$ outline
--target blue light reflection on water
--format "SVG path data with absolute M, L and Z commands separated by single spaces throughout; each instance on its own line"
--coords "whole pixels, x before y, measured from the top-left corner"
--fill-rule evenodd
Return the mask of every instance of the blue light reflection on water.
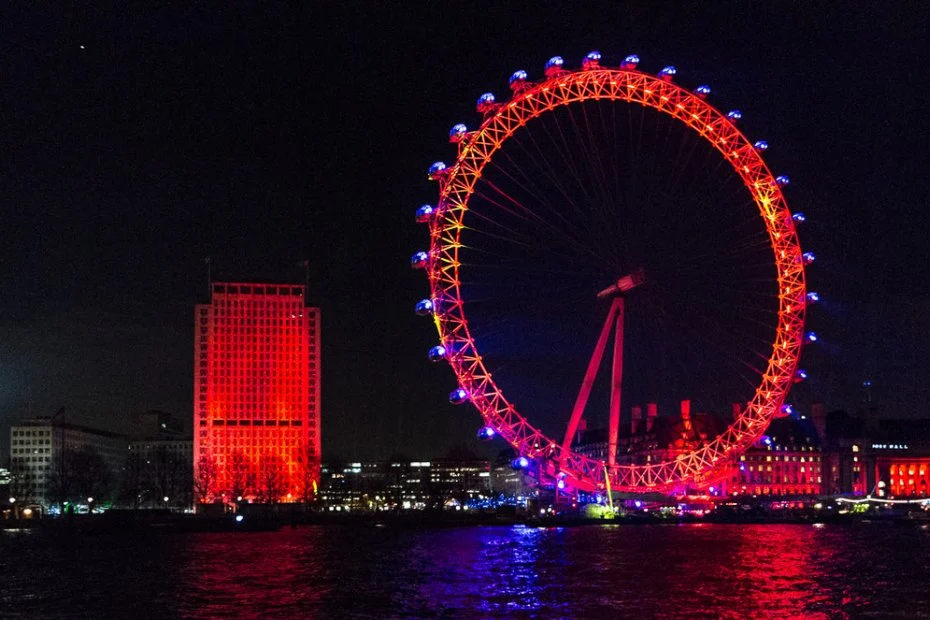
M 274 533 L 155 536 L 150 537 L 102 536 L 61 540 L 37 532 L 0 532 L 0 617 L 288 617 L 359 618 L 406 617 L 498 618 L 703 617 L 914 617 L 930 607 L 930 531 L 915 525 L 864 524 L 855 526 L 765 525 L 617 526 L 566 528 L 500 527 L 433 529 L 382 527 L 308 527 Z

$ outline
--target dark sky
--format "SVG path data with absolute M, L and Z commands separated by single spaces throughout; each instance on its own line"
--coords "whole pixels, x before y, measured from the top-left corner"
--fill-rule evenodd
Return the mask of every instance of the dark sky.
M 429 322 L 412 314 L 413 303 L 427 293 L 425 278 L 407 267 L 408 255 L 427 244 L 425 229 L 411 221 L 416 206 L 435 200 L 436 188 L 424 176 L 432 160 L 453 158 L 446 131 L 455 122 L 477 123 L 473 102 L 485 90 L 505 95 L 507 76 L 520 67 L 538 79 L 547 58 L 560 53 L 573 67 L 592 48 L 615 60 L 636 51 L 650 72 L 675 63 L 681 84 L 711 83 L 720 108 L 740 107 L 747 135 L 773 145 L 766 158 L 775 171 L 790 175 L 789 203 L 809 216 L 801 242 L 819 256 L 809 280 L 825 299 L 810 320 L 825 342 L 807 362 L 813 378 L 799 390 L 799 399 L 823 399 L 831 409 L 859 405 L 863 378 L 873 380 L 875 400 L 888 415 L 924 416 L 930 393 L 930 227 L 928 10 L 919 3 L 590 3 L 326 2 L 294 13 L 266 8 L 79 8 L 75 5 L 0 9 L 2 237 L 0 259 L 0 450 L 6 453 L 9 421 L 66 407 L 77 420 L 124 429 L 131 412 L 159 408 L 190 418 L 192 395 L 193 304 L 206 300 L 204 257 L 212 257 L 216 279 L 302 282 L 301 259 L 311 261 L 311 301 L 323 311 L 324 455 L 369 458 L 397 452 L 430 458 L 473 436 L 479 417 L 445 403 L 454 378 L 447 367 L 427 363 L 424 354 L 437 338 Z

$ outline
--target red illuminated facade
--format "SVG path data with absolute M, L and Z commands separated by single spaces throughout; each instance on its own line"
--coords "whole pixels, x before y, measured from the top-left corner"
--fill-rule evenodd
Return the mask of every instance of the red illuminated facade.
M 211 303 L 195 306 L 194 397 L 194 487 L 198 502 L 226 501 L 305 502 L 314 499 L 319 481 L 321 444 L 320 425 L 320 309 L 305 306 L 305 286 L 265 284 L 213 283 Z

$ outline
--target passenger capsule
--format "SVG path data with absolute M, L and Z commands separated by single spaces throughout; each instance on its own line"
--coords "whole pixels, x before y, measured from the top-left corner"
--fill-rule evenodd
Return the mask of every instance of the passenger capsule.
M 424 251 L 419 251 L 413 254 L 410 260 L 410 266 L 417 269 L 426 267 L 429 261 L 429 255 Z
M 775 178 L 777 184 L 782 187 L 787 186 L 790 182 L 790 178 L 784 175 L 780 175 Z
M 706 85 L 701 85 L 696 88 L 694 92 L 700 97 L 703 98 L 711 93 L 711 88 Z
M 793 414 L 793 409 L 792 405 L 788 404 L 784 404 L 781 408 L 781 410 L 782 414 L 788 416 Z
M 529 466 L 530 462 L 528 458 L 524 456 L 519 456 L 513 460 L 511 464 L 513 469 L 525 469 Z
M 802 254 L 802 261 L 805 265 L 809 265 L 815 261 L 816 257 L 813 252 L 806 252 Z
M 419 223 L 423 223 L 428 222 L 431 218 L 434 212 L 434 206 L 426 204 L 418 208 L 415 215 L 416 221 Z
M 441 161 L 433 162 L 428 171 L 428 178 L 431 180 L 435 180 L 441 176 L 442 176 L 446 169 L 447 168 L 445 163 Z
M 755 142 L 753 146 L 758 151 L 764 151 L 768 149 L 769 144 L 765 141 L 760 140 L 760 141 Z
M 557 485 L 558 489 L 562 490 L 566 488 L 566 483 L 564 479 L 560 479 L 559 481 L 558 479 Z
M 484 426 L 478 430 L 477 434 L 477 438 L 483 441 L 487 441 L 494 438 L 497 432 L 492 427 L 488 426 Z
M 428 350 L 428 356 L 429 360 L 433 362 L 437 362 L 442 360 L 446 357 L 447 351 L 446 347 L 442 345 L 437 345 Z
M 522 70 L 517 70 L 510 76 L 509 81 L 509 85 L 512 90 L 516 90 L 522 87 L 526 82 L 528 75 L 526 71 Z
M 795 223 L 803 223 L 807 220 L 803 212 L 799 212 L 792 214 L 792 218 Z
M 476 106 L 478 113 L 484 113 L 493 109 L 496 100 L 493 93 L 488 92 L 481 95 L 478 100 Z
M 727 117 L 732 121 L 736 121 L 741 119 L 742 115 L 740 111 L 738 110 L 732 110 L 727 113 Z
M 800 369 L 795 372 L 794 381 L 796 382 L 800 382 L 804 381 L 808 378 L 808 374 L 805 369 Z
M 670 65 L 663 68 L 658 74 L 660 78 L 666 81 L 672 81 L 673 77 L 677 74 L 677 70 L 675 67 Z
M 461 123 L 457 123 L 451 128 L 449 132 L 449 141 L 454 143 L 459 142 L 464 138 L 467 132 L 467 126 Z
M 818 341 L 818 337 L 816 333 L 812 331 L 810 331 L 806 333 L 805 338 L 805 342 L 810 344 L 815 343 Z
M 626 69 L 635 69 L 640 62 L 640 58 L 636 54 L 631 54 L 626 57 L 621 64 L 621 68 Z
M 424 299 L 416 303 L 415 310 L 415 314 L 422 316 L 430 315 L 433 311 L 434 306 L 433 302 L 429 299 Z
M 557 74 L 561 71 L 564 64 L 564 59 L 560 56 L 554 56 L 548 60 L 545 66 L 545 75 L 550 77 Z
M 816 303 L 820 301 L 819 293 L 811 291 L 806 294 L 806 300 L 808 304 L 812 304 Z
M 583 69 L 594 69 L 600 67 L 601 54 L 597 51 L 590 51 L 585 57 L 582 61 L 582 65 Z
M 454 405 L 460 405 L 468 401 L 469 396 L 467 391 L 463 388 L 459 387 L 452 391 L 449 395 L 449 402 Z

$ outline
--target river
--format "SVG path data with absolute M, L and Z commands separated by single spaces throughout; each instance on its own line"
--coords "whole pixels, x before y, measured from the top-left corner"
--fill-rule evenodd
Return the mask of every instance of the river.
M 930 617 L 930 529 L 916 524 L 863 523 L 852 525 L 735 525 L 713 524 L 540 528 L 519 526 L 438 528 L 308 526 L 276 532 L 178 535 L 53 537 L 38 531 L 0 531 L 0 618 L 213 618 L 220 617 L 267 618 L 755 618 Z

